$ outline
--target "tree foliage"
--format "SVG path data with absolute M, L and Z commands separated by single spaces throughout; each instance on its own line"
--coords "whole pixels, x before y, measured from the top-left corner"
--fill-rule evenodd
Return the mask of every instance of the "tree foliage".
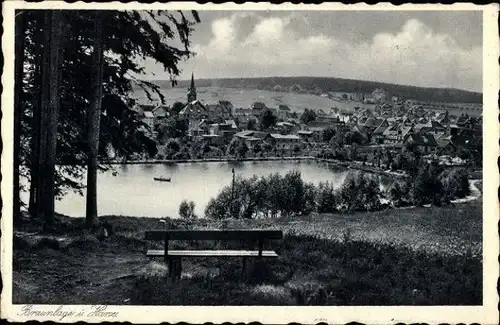
M 234 186 L 233 199 L 231 201 L 231 195 L 232 191 L 231 186 L 224 187 L 217 197 L 209 201 L 204 214 L 208 217 L 218 219 L 222 219 L 230 217 L 237 218 L 274 217 L 296 214 L 308 213 L 314 209 L 315 203 L 314 186 L 303 182 L 298 172 L 292 171 L 283 176 L 277 173 L 264 176 L 259 178 L 255 176 L 249 179 L 236 178 Z M 233 207 L 233 212 L 229 211 L 231 206 Z
M 149 137 L 137 113 L 130 109 L 136 104 L 130 95 L 135 88 L 142 88 L 151 100 L 154 95 L 165 101 L 158 86 L 139 78 L 145 71 L 143 59 L 150 58 L 161 64 L 170 77 L 172 85 L 179 73 L 178 63 L 191 56 L 189 39 L 194 23 L 200 19 L 195 13 L 193 22 L 180 11 L 104 11 L 82 10 L 55 11 L 45 10 L 24 10 L 16 13 L 23 16 L 19 21 L 17 42 L 24 43 L 24 59 L 22 73 L 16 74 L 16 84 L 23 84 L 18 103 L 22 111 L 20 117 L 19 141 L 22 147 L 19 159 L 21 176 L 30 181 L 30 205 L 35 205 L 37 201 L 53 204 L 54 195 L 61 195 L 67 190 L 79 191 L 85 186 L 83 182 L 84 166 L 89 154 L 89 146 L 93 141 L 87 141 L 89 123 L 81 122 L 87 120 L 87 110 L 92 103 L 98 107 L 99 124 L 97 128 L 98 142 L 97 155 L 106 156 L 106 149 L 112 146 L 118 156 L 127 157 L 133 155 L 156 154 L 156 142 Z M 36 173 L 38 157 L 43 157 L 42 143 L 48 143 L 48 159 L 54 161 L 55 169 L 54 179 L 49 178 L 37 180 L 43 173 Z M 96 64 L 94 18 L 97 12 L 102 19 L 102 26 L 98 26 L 102 34 L 102 65 Z M 59 114 L 48 113 L 50 121 L 56 123 L 57 130 L 52 132 L 48 120 L 38 114 L 46 105 L 43 94 L 50 90 L 50 107 L 55 109 L 59 106 Z M 58 69 L 53 76 L 44 72 L 44 58 L 43 51 L 48 49 L 57 39 L 57 51 L 50 51 L 50 59 Z M 46 16 L 56 13 L 58 17 L 56 23 L 64 37 L 47 36 Z M 95 66 L 102 68 L 102 79 L 95 82 L 102 91 L 102 95 L 95 95 L 95 87 L 91 86 Z M 37 194 L 36 188 L 43 189 L 49 183 L 55 187 L 51 197 L 34 199 Z M 56 133 L 54 143 L 44 140 L 43 135 L 45 131 Z M 48 81 L 57 83 L 54 87 L 45 87 Z M 172 46 L 174 39 L 180 46 Z M 98 167 L 108 169 L 108 165 Z M 56 61 L 55 54 L 59 54 Z
M 337 197 L 336 192 L 332 183 L 328 182 L 320 182 L 317 189 L 317 211 L 320 213 L 332 213 L 337 211 Z
M 242 140 L 238 138 L 233 138 L 227 147 L 226 152 L 226 154 L 231 155 L 233 155 L 239 158 L 243 158 L 249 150 L 249 149 L 245 142 Z
M 362 173 L 349 173 L 344 182 L 339 192 L 339 210 L 344 212 L 361 211 L 371 211 L 380 209 L 381 205 L 380 198 L 381 200 L 381 194 L 378 180 L 373 175 Z
M 179 216 L 184 219 L 196 219 L 197 217 L 194 212 L 195 208 L 195 203 L 192 201 L 183 200 L 180 205 L 179 208 Z
M 217 197 L 211 199 L 205 211 L 207 217 L 218 219 L 233 218 L 269 218 L 305 214 L 315 211 L 322 213 L 349 213 L 357 211 L 376 211 L 384 208 L 383 199 L 388 199 L 391 205 L 397 207 L 404 206 L 429 204 L 440 205 L 452 199 L 468 193 L 468 178 L 465 170 L 459 169 L 443 172 L 434 166 L 425 164 L 421 167 L 416 178 L 412 179 L 395 181 L 385 190 L 381 192 L 379 179 L 374 175 L 362 172 L 350 172 L 340 186 L 336 188 L 334 183 L 326 182 L 320 182 L 317 186 L 303 181 L 299 172 L 291 171 L 283 175 L 276 173 L 259 177 L 255 176 L 249 179 L 236 178 L 233 193 L 231 185 L 224 187 Z M 235 210 L 230 210 L 231 205 Z
M 424 164 L 418 171 L 410 189 L 410 194 L 413 204 L 420 206 L 429 203 L 439 205 L 443 204 L 443 200 L 449 199 L 448 194 L 443 191 L 443 187 L 439 179 L 439 175 L 441 171 L 438 166 L 429 164 Z
M 171 111 L 173 115 L 178 115 L 183 108 L 187 105 L 181 102 L 175 102 L 172 106 Z
M 167 141 L 173 138 L 181 138 L 186 136 L 188 131 L 189 125 L 188 121 L 177 116 L 169 117 L 163 124 L 158 125 L 157 130 L 157 136 L 160 143 Z
M 261 129 L 266 129 L 276 125 L 277 121 L 277 118 L 273 111 L 266 109 L 261 113 L 260 118 L 259 120 Z
M 160 63 L 169 74 L 173 85 L 179 72 L 178 66 L 179 62 L 191 56 L 189 37 L 194 23 L 183 12 L 157 11 L 103 11 L 103 49 L 104 53 L 103 70 L 103 94 L 101 112 L 99 154 L 104 155 L 106 146 L 112 145 L 119 155 L 126 157 L 134 153 L 153 151 L 154 140 L 149 138 L 141 127 L 143 125 L 137 113 L 129 109 L 135 104 L 130 95 L 134 88 L 143 88 L 149 98 L 156 96 L 164 100 L 158 86 L 138 78 L 145 72 L 141 59 L 150 58 Z M 59 166 L 56 170 L 56 194 L 62 194 L 65 189 L 80 189 L 84 186 L 82 182 L 83 171 L 82 167 L 87 157 L 86 128 L 85 120 L 86 110 L 92 98 L 92 90 L 89 84 L 93 64 L 92 53 L 93 42 L 92 21 L 93 11 L 61 11 L 64 37 L 61 42 L 60 114 L 58 122 L 58 137 L 56 162 Z M 42 24 L 44 11 L 32 10 L 25 10 L 21 13 L 27 16 L 24 20 L 25 62 L 22 78 L 24 87 L 21 100 L 23 109 L 21 136 L 25 145 L 21 151 L 21 161 L 26 167 L 23 176 L 29 179 L 31 167 L 28 162 L 33 146 L 27 145 L 32 137 L 34 122 L 34 107 L 36 106 L 41 80 L 38 76 L 40 51 L 43 47 Z M 179 40 L 180 47 L 171 46 L 170 41 L 175 39 Z
M 322 132 L 322 141 L 325 142 L 330 142 L 330 140 L 332 140 L 337 133 L 337 131 L 335 128 L 331 127 L 326 127 Z
M 316 114 L 314 110 L 311 110 L 306 108 L 300 117 L 301 122 L 305 124 L 308 124 L 316 120 Z
M 247 123 L 246 128 L 248 130 L 256 130 L 257 126 L 255 121 L 253 119 L 249 119 Z
M 446 170 L 441 174 L 439 178 L 443 188 L 443 191 L 447 193 L 449 197 L 455 198 L 462 198 L 470 194 L 469 175 L 467 169 L 463 168 L 455 168 L 450 170 Z

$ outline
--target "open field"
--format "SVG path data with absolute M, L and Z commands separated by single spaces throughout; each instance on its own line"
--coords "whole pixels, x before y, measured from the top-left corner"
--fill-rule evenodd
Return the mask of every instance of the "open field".
M 482 103 L 482 94 L 480 93 L 450 88 L 431 88 L 369 81 L 328 77 L 307 77 L 303 76 L 289 77 L 231 78 L 203 79 L 196 79 L 196 87 L 231 87 L 243 89 L 262 89 L 271 90 L 278 86 L 284 89 L 288 89 L 299 86 L 299 88 L 308 91 L 315 91 L 318 89 L 324 92 L 329 92 L 352 93 L 356 92 L 371 93 L 376 89 L 383 89 L 391 94 L 396 94 L 405 98 L 412 99 L 430 101 Z M 155 80 L 154 83 L 167 88 L 171 87 L 170 80 Z M 188 87 L 190 82 L 189 80 L 179 81 L 179 87 Z
M 375 108 L 375 104 L 365 104 L 360 102 L 348 100 L 334 99 L 311 94 L 287 92 L 279 92 L 268 90 L 245 88 L 203 87 L 197 88 L 199 100 L 206 104 L 216 103 L 220 100 L 228 100 L 233 104 L 235 108 L 249 108 L 253 102 L 258 101 L 264 102 L 269 108 L 275 108 L 282 104 L 287 105 L 294 111 L 300 113 L 306 108 L 315 110 L 320 109 L 327 111 L 331 108 L 334 107 L 348 111 L 353 111 L 355 107 Z M 188 89 L 179 87 L 172 88 L 166 87 L 161 90 L 166 99 L 166 104 L 171 105 L 178 101 L 185 102 Z M 482 110 L 471 110 L 466 108 L 466 104 L 455 103 L 457 108 L 448 108 L 450 114 L 458 116 L 462 114 L 467 113 L 472 116 L 481 116 Z M 137 89 L 133 97 L 137 99 L 139 103 L 150 103 L 143 90 Z M 345 94 L 350 95 L 351 93 L 346 92 L 344 93 L 334 93 L 338 96 Z M 444 112 L 444 109 L 434 109 L 433 112 Z
M 356 106 L 371 107 L 375 105 L 369 105 L 351 101 L 342 101 L 334 100 L 324 97 L 307 94 L 301 94 L 282 92 L 278 92 L 263 90 L 212 87 L 199 87 L 197 90 L 199 100 L 206 104 L 216 103 L 220 100 L 228 100 L 233 104 L 235 108 L 249 108 L 254 101 L 261 101 L 271 108 L 275 108 L 281 104 L 288 105 L 293 111 L 302 112 L 305 108 L 329 110 L 330 108 L 335 107 L 348 111 L 352 111 Z M 186 101 L 187 88 L 177 88 L 162 88 L 162 92 L 165 96 L 167 105 L 171 105 L 177 101 L 182 102 Z M 134 96 L 140 103 L 147 103 L 148 100 L 143 91 L 137 90 Z
M 181 220 L 169 220 L 170 228 L 221 228 L 223 223 L 227 228 L 276 228 L 284 230 L 285 238 L 271 246 L 281 255 L 278 260 L 269 262 L 259 275 L 248 281 L 241 280 L 241 260 L 200 259 L 183 262 L 183 278 L 175 284 L 165 284 L 165 267 L 161 261 L 150 261 L 144 256 L 145 248 L 155 246 L 143 240 L 145 230 L 162 229 L 162 224 L 155 219 L 145 218 L 104 217 L 113 227 L 114 235 L 101 241 L 94 236 L 81 234 L 82 219 L 60 217 L 56 230 L 50 234 L 40 234 L 38 226 L 32 222 L 21 227 L 16 231 L 13 268 L 14 303 L 127 304 L 193 304 L 216 305 L 228 304 L 293 305 L 366 305 L 375 303 L 385 305 L 405 305 L 481 304 L 482 280 L 482 215 L 480 201 L 446 207 L 419 208 L 347 215 L 312 215 L 287 219 L 214 221 L 205 219 L 187 223 Z M 200 242 L 193 247 L 206 248 L 214 244 Z M 194 244 L 178 242 L 179 248 Z

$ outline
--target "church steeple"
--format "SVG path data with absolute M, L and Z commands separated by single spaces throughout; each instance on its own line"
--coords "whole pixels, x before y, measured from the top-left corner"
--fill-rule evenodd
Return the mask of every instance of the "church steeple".
M 196 100 L 197 96 L 196 91 L 194 80 L 194 73 L 192 73 L 191 82 L 190 88 L 189 88 L 187 96 L 188 102 L 189 103 Z

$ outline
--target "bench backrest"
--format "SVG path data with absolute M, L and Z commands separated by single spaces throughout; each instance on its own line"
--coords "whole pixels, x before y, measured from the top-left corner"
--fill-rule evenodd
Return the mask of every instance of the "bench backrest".
M 172 240 L 259 240 L 282 239 L 283 236 L 282 231 L 278 230 L 162 230 L 157 230 L 153 231 L 146 231 L 146 240 L 160 241 L 165 239 Z

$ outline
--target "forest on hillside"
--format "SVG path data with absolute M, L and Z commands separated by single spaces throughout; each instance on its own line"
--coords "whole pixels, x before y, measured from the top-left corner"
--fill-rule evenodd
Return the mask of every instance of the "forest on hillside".
M 325 93 L 329 92 L 364 93 L 371 93 L 376 89 L 383 89 L 390 94 L 399 96 L 408 99 L 456 103 L 482 103 L 482 93 L 472 92 L 458 89 L 444 88 L 432 88 L 393 84 L 378 82 L 348 79 L 321 77 L 265 77 L 263 78 L 234 78 L 212 79 L 202 79 L 196 80 L 196 87 L 215 87 L 268 90 L 305 93 Z M 172 86 L 170 80 L 158 80 L 153 82 L 161 87 L 168 88 Z M 176 87 L 189 87 L 189 81 L 180 81 Z

